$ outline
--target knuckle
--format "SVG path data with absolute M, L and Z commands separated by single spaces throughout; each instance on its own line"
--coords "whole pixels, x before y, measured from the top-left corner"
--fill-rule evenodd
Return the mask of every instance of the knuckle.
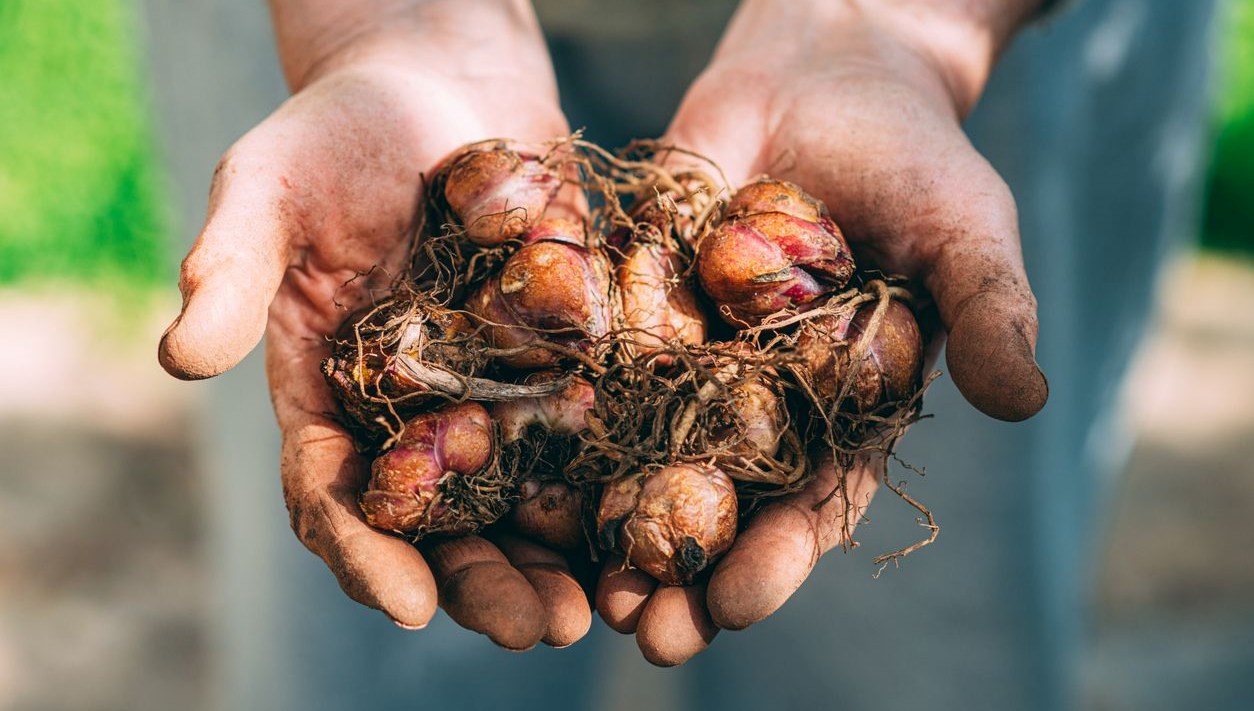
M 274 153 L 273 147 L 267 144 L 271 141 L 257 128 L 240 138 L 222 154 L 215 166 L 212 177 L 210 191 L 210 207 L 216 205 L 226 190 L 237 178 L 262 175 L 268 176 L 277 174 L 272 161 L 266 157 Z
M 212 203 L 232 177 L 239 173 L 242 159 L 247 153 L 245 146 L 246 138 L 238 141 L 226 150 L 215 166 L 212 177 L 210 192 Z
M 179 278 L 179 288 L 185 298 L 201 284 L 209 271 L 206 266 L 201 250 L 197 248 L 191 251 L 183 260 L 180 265 Z
M 212 177 L 212 182 L 215 184 L 219 183 L 234 172 L 238 159 L 239 152 L 238 143 L 231 146 L 219 159 L 215 166 Z

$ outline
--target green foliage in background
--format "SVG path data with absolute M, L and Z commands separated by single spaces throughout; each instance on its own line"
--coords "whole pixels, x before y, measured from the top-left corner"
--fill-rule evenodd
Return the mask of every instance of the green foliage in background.
M 33 279 L 58 278 L 108 285 L 147 285 L 169 276 L 166 231 L 169 221 L 150 117 L 134 8 L 130 0 L 0 0 L 0 285 Z
M 1225 25 L 1222 29 L 1223 52 L 1219 74 L 1221 78 L 1220 99 L 1216 114 L 1218 134 L 1209 173 L 1203 245 L 1210 248 L 1254 252 L 1254 0 L 1233 0 L 1229 3 Z

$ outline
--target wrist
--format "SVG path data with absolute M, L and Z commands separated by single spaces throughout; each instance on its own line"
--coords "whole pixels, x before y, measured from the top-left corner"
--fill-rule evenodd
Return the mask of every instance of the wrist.
M 1046 0 L 877 0 L 856 0 L 868 17 L 887 32 L 908 45 L 938 71 L 960 115 L 965 115 L 974 107 L 988 80 L 994 65 L 1020 28 L 1033 18 Z
M 930 73 L 957 113 L 963 116 L 974 106 L 991 72 L 993 64 L 1021 26 L 1029 21 L 1045 0 L 744 0 L 729 33 L 740 38 L 739 44 L 757 45 L 774 40 L 776 44 L 813 59 L 832 52 L 868 52 L 893 64 L 908 65 L 907 72 L 917 76 L 919 67 Z M 903 53 L 913 58 L 901 61 Z
M 470 65 L 488 71 L 503 67 L 512 71 L 537 70 L 552 74 L 540 31 L 528 0 L 332 0 L 270 0 L 279 58 L 289 87 L 293 94 L 323 76 L 348 65 L 402 61 L 411 67 L 417 65 L 436 72 L 452 74 Z

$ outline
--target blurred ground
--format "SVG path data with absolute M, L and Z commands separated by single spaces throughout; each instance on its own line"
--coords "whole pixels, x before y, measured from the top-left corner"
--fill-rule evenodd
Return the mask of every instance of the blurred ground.
M 148 303 L 139 322 L 121 321 L 112 304 L 83 291 L 28 293 L 0 291 L 0 321 L 24 338 L 0 342 L 0 363 L 23 365 L 0 374 L 0 462 L 0 709 L 196 709 L 209 707 L 211 620 L 201 478 L 195 464 L 196 388 L 167 379 L 156 365 L 152 347 L 175 304 Z M 1102 557 L 1093 660 L 1087 666 L 1096 710 L 1238 709 L 1254 695 L 1254 516 L 1254 263 L 1203 257 L 1184 261 L 1166 278 L 1162 313 L 1129 383 L 1126 408 L 1137 436 L 1126 475 L 1115 488 L 1108 549 Z
M 199 475 L 193 457 L 194 390 L 165 376 L 156 365 L 154 345 L 163 325 L 159 319 L 176 312 L 177 304 L 135 304 L 139 313 L 151 315 L 135 323 L 121 319 L 117 302 L 81 290 L 0 291 L 0 320 L 9 336 L 0 341 L 0 451 L 0 699 L 0 710 L 200 709 L 206 696 L 207 576 Z
M 1179 264 L 1165 282 L 1158 322 L 1128 382 L 1125 408 L 1136 438 L 1124 479 L 1116 485 L 1108 546 L 1102 558 L 1096 622 L 1097 645 L 1089 672 L 1097 709 L 1150 711 L 1184 709 L 1249 709 L 1254 690 L 1254 498 L 1254 262 L 1203 258 Z

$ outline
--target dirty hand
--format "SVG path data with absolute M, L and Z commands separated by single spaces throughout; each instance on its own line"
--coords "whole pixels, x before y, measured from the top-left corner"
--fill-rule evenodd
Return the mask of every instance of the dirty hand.
M 791 180 L 826 203 L 863 264 L 909 277 L 931 294 L 948 340 L 948 373 L 969 402 L 989 416 L 1014 421 L 1032 416 L 1046 403 L 1047 383 L 1034 358 L 1037 329 L 1036 306 L 1021 260 L 1015 203 L 1005 183 L 968 142 L 959 121 L 977 100 L 996 56 L 1037 7 L 1037 0 L 923 0 L 826 2 L 822 0 L 745 0 L 709 66 L 690 89 L 670 128 L 667 140 L 705 155 L 721 166 L 733 186 L 761 173 Z M 819 462 L 818 475 L 806 490 L 759 510 L 703 587 L 657 589 L 646 575 L 610 561 L 597 590 L 598 611 L 612 628 L 634 633 L 647 659 L 658 664 L 678 664 L 705 648 L 718 629 L 744 629 L 776 611 L 800 585 L 823 553 L 841 544 L 843 505 L 836 499 L 814 508 L 832 489 L 837 475 L 830 462 Z M 880 463 L 864 459 L 848 473 L 851 506 L 864 508 L 875 488 Z
M 356 454 L 351 436 L 326 415 L 337 408 L 318 368 L 329 352 L 327 339 L 346 315 L 334 303 L 356 306 L 368 298 L 363 288 L 342 288 L 357 273 L 400 264 L 420 196 L 421 175 L 460 145 L 494 136 L 543 141 L 568 133 L 543 41 L 528 3 L 454 0 L 423 3 L 272 0 L 280 54 L 293 97 L 227 151 L 215 172 L 207 222 L 182 268 L 183 309 L 160 342 L 159 359 L 168 372 L 185 379 L 211 378 L 236 365 L 266 334 L 266 367 L 282 440 L 282 481 L 294 529 L 305 545 L 326 561 L 348 595 L 410 629 L 427 625 L 439 603 L 453 619 L 510 649 L 527 649 L 541 640 L 558 645 L 573 643 L 591 624 L 587 600 L 558 554 L 514 539 L 495 544 L 477 535 L 423 545 L 421 551 L 401 538 L 369 528 L 356 500 L 368 476 L 368 463 Z

